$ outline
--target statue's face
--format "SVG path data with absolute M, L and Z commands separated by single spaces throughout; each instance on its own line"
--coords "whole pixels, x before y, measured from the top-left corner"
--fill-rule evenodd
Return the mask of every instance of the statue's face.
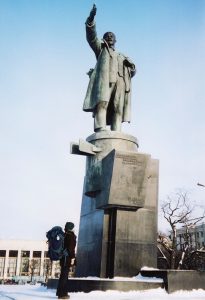
M 115 45 L 116 41 L 116 38 L 114 33 L 110 32 L 106 32 L 103 37 L 104 41 L 105 39 L 106 41 L 110 47 Z

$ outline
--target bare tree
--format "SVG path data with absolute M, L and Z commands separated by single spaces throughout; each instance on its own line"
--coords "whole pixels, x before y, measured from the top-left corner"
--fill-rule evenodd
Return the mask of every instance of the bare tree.
M 35 273 L 39 271 L 40 265 L 40 260 L 38 259 L 31 259 L 30 261 L 30 265 L 29 265 L 31 280 L 30 280 L 32 283 L 33 277 L 35 274 Z
M 186 236 L 185 238 L 186 246 L 189 246 L 188 230 L 190 226 L 193 226 L 204 218 L 204 211 L 199 217 L 193 218 L 196 206 L 194 202 L 191 202 L 188 196 L 188 192 L 183 190 L 177 190 L 176 192 L 168 196 L 166 200 L 163 202 L 161 207 L 164 217 L 170 225 L 171 229 L 172 249 L 170 265 L 171 269 L 177 268 L 176 262 L 177 246 L 177 226 L 184 227 L 186 228 L 185 232 Z M 182 264 L 184 253 L 181 257 L 180 264 Z
M 44 271 L 45 279 L 45 283 L 47 283 L 48 279 L 51 274 L 52 268 L 52 263 L 50 259 L 45 259 L 44 264 Z

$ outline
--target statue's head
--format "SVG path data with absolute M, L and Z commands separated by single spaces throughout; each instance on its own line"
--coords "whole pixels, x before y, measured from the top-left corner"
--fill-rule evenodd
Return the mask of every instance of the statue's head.
M 110 32 L 106 32 L 103 36 L 103 38 L 107 43 L 109 46 L 109 47 L 113 46 L 113 48 L 116 42 L 116 37 L 114 33 Z

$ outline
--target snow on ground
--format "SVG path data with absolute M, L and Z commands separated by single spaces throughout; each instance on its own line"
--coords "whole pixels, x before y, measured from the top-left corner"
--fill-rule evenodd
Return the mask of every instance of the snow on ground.
M 171 294 L 167 294 L 163 289 L 159 288 L 159 289 L 143 291 L 120 292 L 116 291 L 108 291 L 104 292 L 100 291 L 96 291 L 89 293 L 70 293 L 70 299 L 77 300 L 135 300 L 196 300 L 205 300 L 205 291 L 201 290 L 194 291 L 188 292 L 182 291 Z M 39 285 L 31 286 L 33 285 L 0 285 L 0 300 L 35 300 L 58 299 L 55 295 L 55 290 L 51 290 Z

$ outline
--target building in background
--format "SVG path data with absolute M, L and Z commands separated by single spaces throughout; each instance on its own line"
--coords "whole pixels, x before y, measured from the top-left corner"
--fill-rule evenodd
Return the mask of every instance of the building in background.
M 60 269 L 59 262 L 55 262 L 51 263 L 50 259 L 48 258 L 47 253 L 48 247 L 46 241 L 19 240 L 0 240 L 0 280 L 7 280 L 12 279 L 16 281 L 47 281 L 47 278 L 58 278 L 60 273 Z
M 197 225 L 193 226 L 183 227 L 177 230 L 176 235 L 177 233 L 177 242 L 178 248 L 179 250 L 183 250 L 184 245 L 186 241 L 187 238 L 189 243 L 189 244 L 192 250 L 197 250 L 201 249 L 205 247 L 205 223 L 204 223 Z

